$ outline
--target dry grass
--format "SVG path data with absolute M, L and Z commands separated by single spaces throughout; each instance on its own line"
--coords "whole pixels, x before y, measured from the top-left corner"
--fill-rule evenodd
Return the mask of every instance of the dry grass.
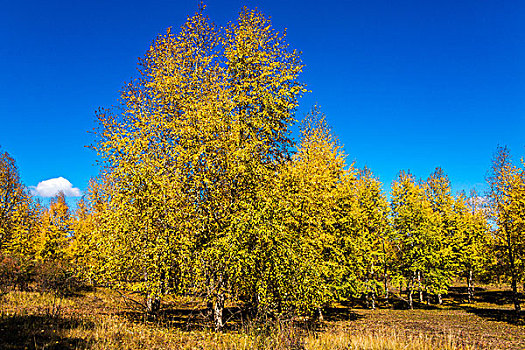
M 12 292 L 2 296 L 0 315 L 0 349 L 238 349 L 393 349 L 525 349 L 525 328 L 521 325 L 478 313 L 467 308 L 453 308 L 450 304 L 446 309 L 424 310 L 401 310 L 383 309 L 377 310 L 351 309 L 343 307 L 334 308 L 327 313 L 327 321 L 315 330 L 293 322 L 276 322 L 264 325 L 238 325 L 225 332 L 215 332 L 196 323 L 189 327 L 189 317 L 176 322 L 169 318 L 149 320 L 137 316 L 116 292 L 101 289 L 66 298 L 56 298 L 49 294 L 21 292 Z M 505 311 L 506 305 L 489 304 L 484 306 L 499 307 Z M 183 303 L 179 300 L 170 305 L 183 308 Z
M 398 332 L 394 331 L 390 332 L 385 331 L 379 332 L 363 332 L 360 334 L 356 332 L 334 331 L 321 333 L 318 337 L 312 336 L 306 339 L 306 349 L 330 349 L 339 350 L 348 349 L 379 350 L 390 349 L 395 350 L 399 349 L 416 350 L 426 350 L 441 349 L 445 350 L 462 349 L 473 349 L 475 348 L 467 345 L 461 345 L 458 341 L 456 335 L 451 333 L 442 337 L 434 337 L 421 333 L 416 336 L 402 332 Z

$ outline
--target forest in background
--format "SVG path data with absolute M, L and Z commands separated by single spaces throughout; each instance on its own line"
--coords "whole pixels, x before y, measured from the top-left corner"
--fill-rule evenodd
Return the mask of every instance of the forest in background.
M 439 167 L 423 181 L 402 170 L 387 194 L 370 169 L 360 169 L 346 162 L 346 154 L 317 106 L 300 124 L 300 141 L 295 145 L 290 135 L 299 98 L 308 89 L 298 79 L 302 66 L 299 53 L 286 45 L 285 34 L 276 32 L 265 15 L 245 8 L 236 20 L 224 28 L 217 28 L 201 11 L 190 18 L 177 34 L 170 30 L 157 38 L 139 64 L 140 75 L 123 89 L 119 106 L 98 110 L 95 149 L 100 158 L 102 172 L 90 185 L 75 211 L 69 209 L 62 193 L 47 208 L 40 205 L 21 182 L 15 160 L 5 152 L 0 157 L 0 291 L 37 289 L 66 294 L 83 284 L 139 293 L 143 298 L 143 311 L 152 315 L 159 311 L 163 297 L 177 295 L 206 301 L 214 329 L 225 327 L 224 310 L 227 305 L 240 305 L 254 320 L 283 319 L 301 316 L 322 320 L 325 307 L 359 297 L 372 309 L 378 298 L 402 300 L 411 309 L 415 303 L 440 304 L 452 283 L 460 279 L 467 285 L 469 301 L 473 296 L 475 283 L 510 283 L 515 311 L 520 309 L 518 286 L 524 282 L 523 269 L 525 210 L 525 167 L 514 165 L 505 146 L 497 149 L 487 178 L 489 193 L 453 194 L 446 174 Z

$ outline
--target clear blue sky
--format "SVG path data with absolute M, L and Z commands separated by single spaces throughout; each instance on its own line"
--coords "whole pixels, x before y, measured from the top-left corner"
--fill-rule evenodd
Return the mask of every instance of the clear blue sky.
M 383 181 L 387 190 L 398 171 L 410 169 L 417 177 L 427 177 L 436 166 L 441 166 L 452 180 L 455 189 L 481 188 L 492 156 L 498 144 L 508 144 L 516 160 L 525 154 L 525 2 L 500 0 L 444 1 L 375 1 L 371 0 L 332 2 L 318 1 L 216 1 L 208 0 L 207 13 L 219 26 L 235 19 L 242 6 L 256 7 L 272 18 L 274 27 L 280 30 L 287 28 L 290 46 L 303 52 L 302 58 L 306 66 L 301 77 L 312 92 L 303 98 L 298 113 L 299 119 L 315 102 L 319 103 L 352 160 L 359 166 L 368 165 Z M 90 177 L 97 175 L 96 154 L 84 147 L 93 141 L 88 131 L 94 127 L 94 111 L 100 106 L 109 106 L 114 103 L 123 84 L 136 74 L 137 58 L 143 56 L 155 36 L 171 25 L 176 31 L 197 8 L 197 1 L 34 1 L 3 1 L 0 17 L 0 146 L 15 157 L 24 183 L 29 186 L 50 178 L 63 177 L 84 191 Z

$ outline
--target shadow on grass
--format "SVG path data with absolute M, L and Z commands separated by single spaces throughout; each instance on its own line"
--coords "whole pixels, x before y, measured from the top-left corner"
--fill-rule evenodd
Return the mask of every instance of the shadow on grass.
M 500 305 L 512 304 L 513 300 L 512 291 L 508 290 L 487 290 L 483 288 L 476 287 L 474 291 L 474 297 L 473 302 L 479 302 L 491 304 Z M 447 295 L 445 296 L 451 301 L 457 303 L 466 303 L 468 299 L 467 291 L 467 287 L 450 287 Z M 523 300 L 523 294 L 519 293 L 519 298 Z
M 168 328 L 175 328 L 186 331 L 210 329 L 213 329 L 211 310 L 206 308 L 195 308 L 191 309 L 170 307 L 161 309 L 161 311 L 154 315 L 148 315 L 143 312 L 127 310 L 118 314 L 133 322 L 152 322 L 160 326 Z M 258 324 L 275 323 L 280 320 L 270 318 L 264 320 L 255 318 L 253 314 L 248 310 L 238 307 L 225 307 L 223 315 L 223 319 L 225 324 L 224 331 L 237 331 Z M 355 312 L 350 308 L 345 306 L 339 307 L 329 307 L 323 309 L 323 317 L 325 321 L 353 321 L 365 317 Z M 295 327 L 305 330 L 310 330 L 319 328 L 322 325 L 314 320 L 292 320 Z
M 66 337 L 63 331 L 81 326 L 85 328 L 93 328 L 93 324 L 88 323 L 69 318 L 30 315 L 20 316 L 15 315 L 13 316 L 4 316 L 0 317 L 0 348 L 3 349 L 65 349 L 82 349 L 87 347 L 87 343 L 81 339 Z
M 128 310 L 117 313 L 117 315 L 121 316 L 132 322 L 139 323 L 146 323 L 150 322 L 163 327 L 180 329 L 186 331 L 201 330 L 208 327 L 206 319 L 201 313 L 205 310 L 197 309 L 190 310 L 188 309 L 171 308 L 169 309 L 164 309 L 155 314 L 147 314 L 141 311 Z
M 341 321 L 354 321 L 364 317 L 363 315 L 358 314 L 351 309 L 347 307 L 329 307 L 324 309 L 324 319 L 327 321 L 334 321 L 332 322 Z
M 466 303 L 468 299 L 466 287 L 451 287 L 447 296 L 451 304 L 455 304 L 456 308 L 461 309 L 486 319 L 493 321 L 504 322 L 517 325 L 525 325 L 525 312 L 517 312 L 512 309 L 505 309 L 486 307 L 481 307 L 475 306 L 479 303 L 490 304 L 497 306 L 509 305 L 513 305 L 513 295 L 511 290 L 488 290 L 484 288 L 475 288 L 473 302 L 469 305 L 459 305 Z M 523 300 L 523 294 L 519 293 L 519 298 Z
M 481 308 L 471 307 L 464 307 L 465 311 L 469 312 L 481 317 L 492 321 L 505 322 L 510 324 L 519 325 L 525 325 L 525 319 L 524 321 L 525 313 L 522 311 L 519 313 L 514 310 L 506 309 Z
M 165 307 L 155 314 L 147 314 L 142 311 L 129 310 L 120 312 L 119 315 L 131 321 L 140 323 L 151 322 L 167 328 L 175 328 L 186 331 L 213 329 L 211 310 L 207 308 L 187 308 Z M 237 307 L 226 307 L 223 312 L 223 321 L 225 324 L 225 330 L 237 330 L 243 327 L 243 325 L 249 323 L 251 316 L 247 311 Z
M 498 305 L 511 304 L 513 303 L 513 298 L 512 293 L 509 289 L 509 291 L 481 291 L 475 293 L 475 301 L 479 302 L 479 301 Z M 518 298 L 522 299 L 523 295 L 520 293 Z

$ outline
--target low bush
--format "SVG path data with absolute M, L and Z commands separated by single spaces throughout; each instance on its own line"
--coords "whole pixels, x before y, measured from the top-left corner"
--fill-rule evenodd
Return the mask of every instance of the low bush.
M 64 296 L 73 294 L 82 287 L 82 283 L 75 275 L 72 269 L 65 262 L 59 261 L 44 261 L 26 260 L 8 255 L 0 255 L 0 292 L 4 293 L 12 290 L 46 292 L 52 293 L 58 296 Z
M 82 287 L 81 281 L 76 277 L 72 269 L 66 264 L 60 261 L 45 261 L 38 264 L 35 269 L 34 278 L 34 286 L 36 291 L 53 293 L 59 296 L 65 296 L 73 294 Z
M 29 285 L 33 282 L 35 262 L 31 260 L 24 260 L 8 255 L 0 255 L 0 291 L 5 292 L 17 289 L 23 291 L 29 290 Z

